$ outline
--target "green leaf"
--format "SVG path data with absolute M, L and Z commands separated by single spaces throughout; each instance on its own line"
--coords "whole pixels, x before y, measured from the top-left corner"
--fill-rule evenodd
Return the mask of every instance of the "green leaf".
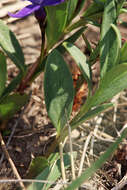
M 122 136 L 118 138 L 115 143 L 112 144 L 103 155 L 100 156 L 98 160 L 93 163 L 90 168 L 86 169 L 85 172 L 82 173 L 80 177 L 79 177 L 70 184 L 65 190 L 74 190 L 78 188 L 79 187 L 94 174 L 95 174 L 95 173 L 98 169 L 102 167 L 102 166 L 106 161 L 106 160 L 110 158 L 111 156 L 115 151 L 118 147 L 120 143 L 121 143 L 124 138 L 126 138 L 127 134 L 127 129 L 125 129 L 121 135 Z
M 127 0 L 118 0 L 117 3 L 117 15 L 118 17 L 121 12 L 122 6 L 123 8 L 124 2 Z
M 68 13 L 67 24 L 69 24 L 72 19 L 73 19 L 75 10 L 77 5 L 77 2 L 80 0 L 68 0 L 67 4 L 68 2 Z
M 65 40 L 65 42 L 67 42 L 74 43 L 81 35 L 87 27 L 83 27 L 81 28 L 75 32 L 75 33 Z M 66 50 L 63 46 L 62 44 L 63 42 L 56 48 L 61 54 L 64 54 Z
M 92 49 L 91 44 L 90 44 L 88 39 L 87 38 L 83 33 L 82 36 L 82 37 L 84 41 L 89 52 L 92 53 L 93 50 Z
M 92 18 L 93 17 L 94 18 L 96 14 L 102 13 L 104 9 L 104 5 L 102 4 L 98 4 L 95 2 L 93 2 L 84 12 L 82 16 L 84 16 L 82 17 L 89 19 L 87 18 Z
M 52 122 L 56 128 L 58 133 L 59 133 L 66 123 L 70 116 L 72 108 L 73 103 L 74 91 L 73 86 L 73 82 L 71 74 L 68 67 L 63 59 L 61 55 L 57 50 L 53 50 L 49 56 L 48 56 L 45 70 L 44 83 L 44 91 L 46 106 L 48 114 Z
M 127 62 L 127 42 L 125 42 L 121 49 L 120 56 L 120 63 Z
M 120 32 L 118 28 L 115 24 L 111 24 L 111 26 L 115 33 L 117 37 L 117 44 L 120 50 L 121 46 L 121 36 Z
M 41 61 L 43 62 L 39 64 L 36 70 L 32 76 L 30 82 L 30 83 L 35 80 L 36 77 L 37 79 L 37 75 L 38 76 L 43 72 L 44 72 L 45 67 L 47 58 L 47 56 Z
M 110 99 L 117 94 L 126 88 L 127 88 L 127 63 L 123 63 L 123 64 L 118 65 L 114 67 L 108 72 L 106 74 L 100 82 L 99 88 L 98 89 L 92 98 L 89 100 L 91 105 L 94 106 L 98 105 Z
M 74 15 L 74 17 L 78 15 L 80 11 L 84 8 L 84 5 L 86 0 L 78 0 L 78 2 Z
M 7 70 L 6 59 L 3 53 L 1 51 L 0 54 L 0 96 L 1 96 L 5 88 L 7 77 Z
M 48 160 L 44 157 L 40 156 L 39 156 L 35 158 L 31 161 L 28 171 L 27 176 L 27 178 L 32 179 L 30 178 L 34 178 L 39 174 L 48 166 L 49 166 Z
M 60 159 L 59 159 L 57 160 L 56 160 L 54 164 L 52 166 L 48 166 L 48 167 L 44 169 L 42 173 L 36 177 L 36 179 L 41 180 L 46 180 L 55 182 L 61 175 Z M 48 190 L 51 185 L 51 184 L 38 183 L 34 183 L 30 185 L 27 190 Z M 70 156 L 68 154 L 64 154 L 64 164 L 66 170 L 70 165 Z
M 85 122 L 85 121 L 93 118 L 101 113 L 107 109 L 113 106 L 113 104 L 111 103 L 107 103 L 109 104 L 104 104 L 97 107 L 89 111 L 80 118 L 76 118 L 75 120 L 75 116 L 73 119 L 70 123 L 72 129 L 74 129 L 78 126 Z
M 96 61 L 99 56 L 100 48 L 100 44 L 98 43 L 95 49 L 93 49 L 92 53 L 91 53 L 89 58 L 88 61 L 90 65 L 94 65 L 92 64 L 96 63 Z
M 27 94 L 21 95 L 17 93 L 18 94 L 13 94 L 6 97 L 0 102 L 0 120 L 5 120 L 10 118 L 18 111 L 26 104 L 29 98 L 29 96 Z
M 109 104 L 105 104 L 95 107 L 97 108 L 94 108 L 91 110 L 87 112 L 81 113 L 83 114 L 78 114 L 71 120 L 70 125 L 72 130 L 73 130 L 86 121 L 93 118 L 94 117 L 98 115 L 109 108 L 113 106 L 113 104 L 111 103 L 107 103 Z M 62 139 L 63 139 L 68 135 L 68 131 L 66 128 L 64 131 L 64 134 L 62 134 Z
M 121 44 L 119 40 L 119 36 L 117 31 L 113 29 L 115 28 L 111 26 L 114 26 L 110 24 L 116 24 L 117 15 L 116 12 L 116 7 L 115 0 L 107 0 L 105 4 L 104 13 L 103 18 L 101 31 L 100 52 L 100 57 L 101 73 L 101 77 L 103 77 L 107 71 L 109 71 L 113 66 L 117 64 L 119 56 L 119 51 Z
M 71 43 L 67 42 L 64 42 L 63 45 L 73 58 L 75 61 L 77 65 L 80 69 L 85 79 L 88 83 L 89 90 L 91 90 L 92 86 L 91 79 L 91 71 L 89 66 L 86 60 L 86 56 L 81 52 L 81 50 Z
M 98 3 L 96 4 L 105 5 L 103 4 L 107 1 L 105 0 L 94 0 L 94 2 Z
M 0 45 L 3 50 L 7 55 L 21 71 L 24 73 L 26 69 L 26 67 L 24 63 L 24 56 L 21 48 L 13 32 L 12 33 L 10 29 L 9 29 L 7 25 L 6 26 L 2 20 L 0 20 Z
M 120 10 L 120 14 L 127 13 L 127 9 L 123 8 L 121 9 Z
M 55 45 L 62 36 L 67 22 L 68 12 L 68 3 L 66 0 L 65 2 L 60 4 L 56 6 L 50 6 L 46 7 L 47 21 L 46 31 L 47 41 L 47 49 L 50 50 L 53 46 L 54 45 Z
M 79 112 L 75 117 L 75 121 L 78 121 L 79 119 L 80 118 L 88 112 L 92 107 L 97 106 L 102 103 L 109 100 L 114 96 L 120 92 L 124 89 L 127 88 L 127 63 L 123 63 L 123 64 L 118 65 L 114 67 L 108 72 L 106 74 L 102 79 L 100 82 L 99 88 L 98 88 L 93 96 L 89 96 L 85 104 L 81 106 L 81 108 Z
M 8 85 L 5 89 L 2 95 L 2 99 L 6 96 L 7 96 L 16 89 L 17 85 L 19 85 L 23 77 L 23 75 L 21 71 Z

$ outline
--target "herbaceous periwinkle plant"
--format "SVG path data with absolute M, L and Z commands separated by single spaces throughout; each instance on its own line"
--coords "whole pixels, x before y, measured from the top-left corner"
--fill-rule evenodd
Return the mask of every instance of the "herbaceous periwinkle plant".
M 23 52 L 15 36 L 7 26 L 0 19 L 0 44 L 2 51 L 0 51 L 0 120 L 2 125 L 19 110 L 23 107 L 28 100 L 28 96 L 25 91 L 28 85 L 42 72 L 44 72 L 44 93 L 47 112 L 57 132 L 56 138 L 55 140 L 47 152 L 46 157 L 38 157 L 33 160 L 29 171 L 38 167 L 42 168 L 40 173 L 37 173 L 37 179 L 57 180 L 60 176 L 60 171 L 59 154 L 54 153 L 56 147 L 62 142 L 68 134 L 68 122 L 72 130 L 87 120 L 99 114 L 114 104 L 108 103 L 111 98 L 127 87 L 127 42 L 121 43 L 121 35 L 117 26 L 118 24 L 119 15 L 127 12 L 125 4 L 125 0 L 93 0 L 90 5 L 86 10 L 83 10 L 84 5 L 87 0 L 29 0 L 31 4 L 14 14 L 9 12 L 9 15 L 13 17 L 22 18 L 31 14 L 34 13 L 40 27 L 42 38 L 42 43 L 40 56 L 34 65 L 28 67 L 25 63 Z M 72 75 L 63 57 L 65 52 L 68 52 L 79 68 L 82 74 L 83 81 L 87 81 L 88 87 L 88 96 L 86 101 L 81 107 L 76 116 L 70 121 L 70 116 L 72 112 L 72 108 L 75 91 L 73 85 Z M 113 152 L 124 137 L 126 137 L 127 132 L 126 129 L 121 136 L 102 156 L 75 181 L 66 189 L 75 189 L 78 187 L 100 167 Z M 93 49 L 87 39 L 84 38 L 89 50 L 90 57 L 86 58 L 85 54 L 73 43 L 87 30 L 88 24 L 94 25 L 100 29 L 100 39 L 94 49 Z M 92 90 L 92 76 L 91 68 L 96 62 L 99 57 L 100 65 L 100 79 L 98 87 L 93 95 Z M 6 55 L 10 58 L 19 70 L 18 75 L 7 85 L 6 83 L 7 77 Z M 31 189 L 48 189 L 50 185 L 38 184 L 35 183 L 28 188 Z M 68 154 L 64 154 L 65 168 L 69 167 L 69 162 Z M 56 175 L 54 177 L 54 171 Z

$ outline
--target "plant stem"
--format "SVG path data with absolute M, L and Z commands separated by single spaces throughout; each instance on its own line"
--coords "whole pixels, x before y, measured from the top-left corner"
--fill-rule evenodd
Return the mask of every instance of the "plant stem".
M 86 25 L 87 24 L 84 18 L 85 17 L 81 18 L 80 17 L 79 21 L 78 21 L 70 26 L 66 28 L 65 33 L 69 33 L 73 30 Z
M 59 146 L 60 158 L 61 170 L 62 178 L 65 183 L 66 181 L 66 177 L 64 164 L 63 153 L 63 143 L 61 142 L 60 141 Z M 65 185 L 64 186 L 65 188 Z
M 43 27 L 43 26 L 40 25 L 41 34 L 42 38 L 41 49 L 40 57 L 38 58 L 36 62 L 29 67 L 27 72 L 18 89 L 18 92 L 23 93 L 23 92 L 29 83 L 38 66 L 40 65 L 38 64 L 41 64 L 43 60 L 46 55 L 46 52 L 44 48 L 45 48 L 45 27 L 44 28 Z M 44 23 L 44 26 L 46 25 Z
M 72 176 L 72 180 L 75 180 L 76 179 L 75 170 L 74 162 L 73 151 L 72 141 L 71 134 L 71 128 L 69 124 L 69 121 L 67 125 L 68 125 L 68 130 L 69 142 L 70 152 L 71 166 Z
M 55 150 L 59 143 L 58 144 L 58 139 L 56 137 L 55 139 L 52 144 L 51 144 L 46 152 L 45 157 L 48 158 L 49 157 L 51 153 L 55 152 Z

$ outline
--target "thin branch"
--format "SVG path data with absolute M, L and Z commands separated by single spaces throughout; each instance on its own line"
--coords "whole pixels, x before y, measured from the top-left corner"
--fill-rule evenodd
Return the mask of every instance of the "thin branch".
M 96 116 L 94 120 L 95 124 L 95 127 L 93 132 L 93 136 L 91 140 L 91 145 L 90 154 L 93 155 L 93 148 L 95 139 L 95 135 L 96 135 L 99 127 L 102 121 L 104 113 L 101 113 L 100 116 Z
M 19 183 L 20 182 L 29 183 L 27 182 L 32 183 L 41 183 L 54 184 L 70 184 L 68 182 L 62 181 L 57 182 L 45 180 L 44 180 L 30 179 L 2 179 L 1 181 L 0 179 L 0 183 Z
M 63 153 L 63 145 L 61 141 L 59 145 L 60 157 L 61 171 L 63 181 L 67 182 L 66 181 L 66 177 L 64 164 Z
M 120 182 L 116 184 L 117 185 L 110 190 L 119 190 L 123 189 L 124 186 L 127 185 L 127 172 Z
M 80 164 L 78 175 L 79 177 L 81 175 L 82 171 L 85 158 L 88 145 L 92 136 L 92 133 L 90 133 L 87 138 L 85 142 L 82 155 L 81 159 Z
M 11 133 L 6 144 L 6 146 L 7 148 L 10 143 L 12 138 L 19 123 L 24 113 L 24 110 L 25 112 L 27 105 L 28 107 L 29 102 L 32 92 L 30 92 L 29 95 L 29 99 L 25 106 L 24 107 L 19 115 L 19 117 L 16 122 L 13 128 L 12 129 Z M 0 161 L 0 167 L 2 163 L 4 158 L 4 154 L 2 154 Z
M 120 133 L 117 129 L 116 126 L 117 116 L 118 104 L 118 100 L 120 96 L 120 93 L 118 94 L 113 98 L 111 102 L 114 104 L 113 111 L 113 128 L 114 128 L 116 133 L 118 136 L 119 137 L 120 137 Z
M 71 165 L 72 177 L 73 180 L 76 178 L 75 171 L 74 161 L 73 152 L 72 140 L 71 135 L 71 128 L 69 122 L 67 122 L 68 128 L 69 144 L 70 152 Z
M 17 178 L 17 179 L 21 180 L 21 178 L 12 160 L 6 148 L 6 146 L 2 137 L 1 132 L 0 135 L 0 139 L 1 147 L 4 153 L 5 154 L 8 161 L 9 162 L 14 173 Z M 22 181 L 19 182 L 19 183 L 22 189 L 25 190 L 25 187 Z

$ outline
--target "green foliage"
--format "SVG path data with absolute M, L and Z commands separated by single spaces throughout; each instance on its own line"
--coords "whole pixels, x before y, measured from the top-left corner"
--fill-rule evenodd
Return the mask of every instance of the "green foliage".
M 96 16 L 103 13 L 104 8 L 104 4 L 100 3 L 93 2 L 89 7 L 85 10 L 83 15 L 84 19 L 91 19 L 96 20 Z
M 125 42 L 121 49 L 120 56 L 120 63 L 122 63 L 127 62 L 127 42 Z
M 105 4 L 103 18 L 101 29 L 101 38 L 100 45 L 101 43 L 100 54 L 100 59 L 101 73 L 101 77 L 103 77 L 107 71 L 111 69 L 117 62 L 119 55 L 120 44 L 118 35 L 116 33 L 113 29 L 111 25 L 112 24 L 116 25 L 117 17 L 116 9 L 115 0 L 109 1 L 111 0 L 107 0 Z
M 87 27 L 82 27 L 78 30 L 72 35 L 68 38 L 67 38 L 65 42 L 75 43 L 75 42 L 81 35 Z M 62 54 L 64 54 L 66 51 L 67 50 L 63 47 L 62 42 L 56 49 Z
M 5 88 L 7 77 L 7 69 L 6 66 L 7 68 L 6 63 L 6 59 L 3 53 L 1 51 L 0 53 L 0 96 L 1 96 Z
M 28 171 L 27 176 L 28 179 L 33 178 L 37 176 L 39 174 L 48 166 L 49 166 L 49 162 L 48 161 L 45 157 L 40 156 L 35 158 L 31 161 Z
M 58 40 L 60 40 L 61 36 L 62 37 L 64 29 L 65 29 L 67 22 L 68 16 L 67 12 L 68 14 L 68 3 L 66 0 L 65 2 L 59 5 L 52 7 L 48 6 L 47 8 L 46 6 L 47 20 L 46 32 L 47 40 L 47 49 L 49 50 L 54 44 L 55 46 L 55 42 L 56 44 Z
M 75 0 L 68 0 L 67 4 L 68 2 L 68 13 L 67 24 L 70 23 L 73 18 L 73 16 L 75 12 L 75 10 L 77 6 L 78 0 L 73 1 Z
M 24 73 L 26 69 L 26 67 L 24 63 L 24 55 L 20 46 L 13 32 L 11 32 L 11 30 L 7 27 L 1 19 L 0 21 L 0 45 L 3 50 L 7 55 L 21 71 Z
M 75 61 L 75 62 L 80 69 L 82 73 L 85 80 L 87 81 L 90 92 L 92 87 L 91 78 L 91 69 L 86 60 L 86 56 L 81 52 L 79 48 L 78 48 L 74 45 L 73 44 L 68 42 L 64 42 L 63 45 L 73 58 Z
M 74 17 L 77 16 L 84 7 L 84 5 L 86 1 L 87 0 L 78 0 L 77 6 L 74 14 Z
M 36 179 L 41 180 L 46 180 L 55 182 L 61 175 L 60 160 L 60 159 L 57 153 L 53 155 L 51 155 L 53 156 L 49 158 L 48 161 L 50 161 L 49 164 L 49 166 L 44 169 L 36 178 Z M 30 185 L 27 190 L 48 190 L 49 188 L 52 184 L 50 183 L 45 184 L 43 183 L 34 183 Z M 65 154 L 63 155 L 65 168 L 66 170 L 70 165 L 70 158 L 69 154 Z M 76 157 L 76 154 L 73 155 Z M 54 160 L 54 156 L 55 158 L 55 163 Z
M 0 122 L 7 120 L 10 118 L 25 105 L 29 98 L 24 92 L 27 86 L 40 74 L 44 71 L 44 96 L 48 115 L 57 131 L 56 138 L 50 147 L 51 151 L 55 151 L 56 146 L 62 141 L 63 141 L 68 134 L 67 124 L 69 124 L 72 130 L 87 120 L 92 118 L 114 105 L 109 102 L 111 98 L 126 88 L 127 88 L 127 42 L 121 43 L 121 35 L 118 26 L 119 14 L 127 12 L 125 5 L 124 7 L 125 0 L 96 0 L 92 1 L 89 7 L 81 13 L 80 17 L 76 17 L 81 10 L 83 10 L 86 0 L 66 0 L 65 2 L 55 6 L 49 6 L 45 7 L 46 17 L 44 23 L 39 23 L 41 28 L 43 24 L 42 48 L 40 58 L 31 66 L 26 66 L 22 50 L 13 32 L 0 19 L 0 45 L 1 49 L 0 54 Z M 33 160 L 32 161 L 29 168 L 28 177 L 37 179 L 53 181 L 55 182 L 61 175 L 60 166 L 60 157 L 58 153 L 53 153 L 48 158 L 42 157 L 38 157 Z M 89 91 L 87 99 L 83 104 L 77 115 L 70 120 L 71 116 L 74 96 L 74 90 L 72 76 L 67 64 L 62 56 L 67 52 L 80 69 L 81 73 L 88 85 Z M 122 139 L 126 137 L 127 132 L 126 129 L 119 139 L 89 168 L 66 189 L 76 189 L 86 180 L 94 174 L 111 155 L 116 149 Z M 91 24 L 100 29 L 100 38 L 93 49 L 92 46 L 83 33 Z M 7 79 L 7 67 L 5 54 L 16 66 L 19 70 L 19 72 L 15 78 L 8 84 Z M 92 82 L 93 84 L 91 68 L 98 60 L 100 63 L 100 80 L 94 94 L 92 88 Z M 82 34 L 86 48 L 90 51 L 88 56 L 75 45 L 75 41 L 79 39 Z M 28 190 L 35 190 L 48 189 L 52 184 L 34 183 L 28 187 Z M 69 154 L 64 154 L 64 159 L 65 169 L 70 166 Z
M 0 120 L 6 120 L 10 118 L 18 111 L 26 104 L 29 98 L 29 96 L 27 94 L 21 95 L 17 93 L 18 94 L 13 94 L 6 97 L 0 102 Z
M 70 125 L 72 129 L 76 129 L 75 128 L 83 123 L 88 120 L 91 119 L 96 116 L 103 112 L 107 109 L 113 106 L 113 104 L 111 103 L 106 103 L 108 104 L 104 104 L 97 106 L 99 107 L 94 108 L 86 113 L 80 117 L 79 116 L 79 121 L 76 117 L 76 121 L 75 118 L 70 122 Z
M 52 122 L 56 128 L 59 135 L 60 134 L 61 130 L 65 125 L 70 116 L 72 108 L 73 102 L 73 98 L 74 94 L 73 89 L 73 83 L 71 74 L 68 68 L 68 67 L 60 54 L 57 50 L 55 50 L 48 56 L 45 70 L 44 83 L 44 87 L 45 101 L 48 114 Z
M 91 99 L 91 105 L 94 106 L 98 105 L 106 101 L 107 101 L 120 92 L 127 87 L 127 63 L 123 63 L 123 64 L 118 65 L 114 67 L 108 72 L 107 73 L 100 82 L 99 88 L 98 89 L 94 95 Z
M 127 63 L 122 63 L 124 64 L 116 65 L 118 66 L 112 68 L 109 72 L 107 72 L 100 82 L 99 88 L 96 91 L 94 95 L 88 98 L 86 102 L 81 108 L 79 112 L 75 118 L 73 118 L 74 122 L 77 121 L 93 107 L 105 102 L 106 101 L 108 101 L 114 96 L 121 91 L 127 87 Z
M 1 99 L 1 100 L 7 96 L 16 89 L 16 88 L 20 83 L 23 77 L 23 75 L 21 71 L 8 85 L 3 92 Z

